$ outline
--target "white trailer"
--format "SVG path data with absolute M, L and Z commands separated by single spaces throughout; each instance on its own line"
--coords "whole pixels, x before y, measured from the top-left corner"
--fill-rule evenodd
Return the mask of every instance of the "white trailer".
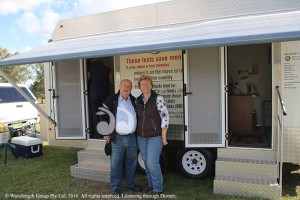
M 99 146 L 98 141 L 89 139 L 86 68 L 87 58 L 105 58 L 113 69 L 116 89 L 121 79 L 128 78 L 136 84 L 138 76 L 143 73 L 153 76 L 156 91 L 165 97 L 171 116 L 171 123 L 167 137 L 170 143 L 161 156 L 166 165 L 166 157 L 170 156 L 169 149 L 174 150 L 176 164 L 186 176 L 200 179 L 215 168 L 214 193 L 271 199 L 279 199 L 282 191 L 282 162 L 300 163 L 299 151 L 300 139 L 299 103 L 300 91 L 300 0 L 279 0 L 275 1 L 261 0 L 246 1 L 229 0 L 222 4 L 214 0 L 197 0 L 183 1 L 175 0 L 165 2 L 65 20 L 58 22 L 49 43 L 41 47 L 1 61 L 0 66 L 15 65 L 41 62 L 45 63 L 47 118 L 53 119 L 55 126 L 48 129 L 49 144 L 93 148 Z M 78 154 L 79 164 L 71 167 L 71 174 L 76 177 L 98 180 L 108 181 L 109 167 L 105 163 L 110 161 L 105 157 L 93 153 L 87 150 Z M 133 93 L 137 95 L 139 91 L 134 89 Z

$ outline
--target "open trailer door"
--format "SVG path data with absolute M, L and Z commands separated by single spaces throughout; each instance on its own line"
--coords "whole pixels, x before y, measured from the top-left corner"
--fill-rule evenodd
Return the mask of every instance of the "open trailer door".
M 224 47 L 213 47 L 211 48 L 192 49 L 187 52 L 187 62 L 185 66 L 185 124 L 186 128 L 185 133 L 185 147 L 225 147 L 225 108 L 224 75 Z
M 54 65 L 53 75 L 54 79 L 54 87 L 52 92 L 52 96 L 54 103 L 55 116 L 56 126 L 56 139 L 86 139 L 86 118 L 85 105 L 86 99 L 84 93 L 85 88 L 83 70 L 84 72 L 84 64 L 82 60 L 76 59 L 77 60 L 59 61 L 55 62 Z

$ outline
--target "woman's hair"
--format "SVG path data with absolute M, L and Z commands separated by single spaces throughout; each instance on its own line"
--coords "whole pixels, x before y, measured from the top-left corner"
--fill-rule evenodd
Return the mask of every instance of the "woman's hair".
M 151 85 L 153 89 L 153 84 L 151 76 L 147 75 L 142 75 L 139 77 L 138 84 L 138 88 L 140 89 L 142 79 L 143 80 L 149 80 L 151 84 Z

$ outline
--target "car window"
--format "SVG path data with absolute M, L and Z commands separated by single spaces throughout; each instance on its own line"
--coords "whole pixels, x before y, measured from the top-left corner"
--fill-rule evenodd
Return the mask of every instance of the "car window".
M 27 101 L 15 88 L 11 87 L 0 87 L 0 103 L 4 103 L 21 102 L 27 102 Z M 35 100 L 35 99 L 29 92 L 25 87 L 20 87 L 31 99 Z

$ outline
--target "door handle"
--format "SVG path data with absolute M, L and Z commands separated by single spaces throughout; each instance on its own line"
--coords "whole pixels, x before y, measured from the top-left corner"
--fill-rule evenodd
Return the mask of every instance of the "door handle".
M 53 95 L 52 96 L 53 99 L 60 97 L 58 95 L 57 96 L 54 88 L 52 91 Z

